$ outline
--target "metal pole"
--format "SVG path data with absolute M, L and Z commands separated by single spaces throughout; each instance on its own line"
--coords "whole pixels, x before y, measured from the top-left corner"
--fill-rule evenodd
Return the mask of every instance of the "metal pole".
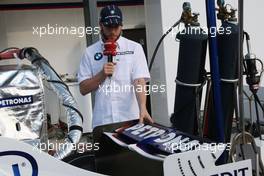
M 83 4 L 84 6 L 83 11 L 84 17 L 85 27 L 90 27 L 91 25 L 91 20 L 89 0 L 83 0 Z M 92 44 L 92 36 L 87 34 L 86 35 L 86 45 L 88 46 Z
M 223 115 L 222 107 L 221 88 L 221 79 L 219 69 L 218 54 L 217 37 L 212 35 L 213 34 L 209 33 L 209 41 L 210 61 L 210 66 L 212 81 L 212 85 L 214 108 L 216 118 L 216 122 L 218 142 L 225 142 Z M 206 0 L 207 19 L 207 23 L 208 29 L 213 28 L 217 29 L 216 28 L 216 22 L 215 5 L 215 1 L 213 0 Z
M 83 12 L 84 16 L 85 28 L 90 27 L 95 28 L 93 27 L 98 26 L 98 23 L 97 18 L 98 20 L 97 13 L 97 0 L 83 0 L 83 6 L 84 4 Z M 99 36 L 97 35 L 92 35 L 86 34 L 86 46 L 88 46 L 90 45 L 99 39 Z M 92 102 L 92 106 L 94 106 L 95 98 L 95 94 L 93 91 L 91 95 Z
M 243 27 L 244 23 L 243 25 L 244 5 L 244 0 L 238 0 L 238 9 L 239 22 L 238 20 L 239 28 L 239 43 L 238 60 L 238 64 L 239 86 L 239 110 L 240 128 L 241 132 L 242 130 L 243 139 L 243 143 L 245 143 L 245 130 L 244 115 L 243 90 L 243 31 L 244 31 Z

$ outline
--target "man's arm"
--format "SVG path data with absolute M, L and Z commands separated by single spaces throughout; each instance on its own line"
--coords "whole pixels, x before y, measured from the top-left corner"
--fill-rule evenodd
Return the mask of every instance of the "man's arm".
M 114 63 L 106 63 L 101 71 L 93 77 L 89 79 L 87 79 L 81 82 L 79 87 L 80 89 L 80 93 L 83 95 L 85 95 L 97 89 L 101 83 L 105 80 L 107 76 L 112 75 L 114 71 Z
M 137 99 L 140 111 L 140 123 L 147 122 L 154 123 L 154 122 L 148 112 L 146 106 L 146 99 L 147 101 L 146 94 L 147 94 L 146 89 L 146 82 L 144 78 L 139 78 L 141 79 L 136 79 L 134 82 L 134 87 L 135 85 Z

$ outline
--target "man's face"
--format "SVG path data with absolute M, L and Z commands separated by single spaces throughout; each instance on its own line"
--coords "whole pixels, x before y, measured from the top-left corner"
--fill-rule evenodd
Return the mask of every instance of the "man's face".
M 102 32 L 108 41 L 109 40 L 117 40 L 117 39 L 119 36 L 121 32 L 122 28 L 122 26 L 118 25 L 120 26 L 110 26 L 112 27 L 105 26 L 101 24 L 100 25 Z

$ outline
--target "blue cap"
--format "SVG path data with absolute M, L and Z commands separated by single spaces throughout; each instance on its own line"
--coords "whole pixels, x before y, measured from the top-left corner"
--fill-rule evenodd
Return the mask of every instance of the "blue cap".
M 100 22 L 105 26 L 113 26 L 122 25 L 122 13 L 118 6 L 114 5 L 109 5 L 105 7 L 101 10 L 100 15 Z

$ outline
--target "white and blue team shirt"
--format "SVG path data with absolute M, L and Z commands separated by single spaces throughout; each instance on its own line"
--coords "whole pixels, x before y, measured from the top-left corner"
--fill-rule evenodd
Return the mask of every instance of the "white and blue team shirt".
M 139 108 L 135 92 L 133 88 L 133 83 L 135 79 L 144 78 L 147 82 L 150 78 L 150 76 L 147 64 L 145 55 L 142 47 L 140 44 L 120 36 L 117 41 L 117 55 L 112 59 L 116 64 L 115 69 L 110 82 L 110 78 L 106 78 L 106 79 L 95 92 L 95 102 L 93 110 L 93 117 L 92 124 L 93 128 L 101 125 L 125 121 L 137 119 L 139 118 Z M 79 83 L 85 80 L 93 77 L 97 74 L 103 69 L 103 65 L 107 62 L 107 56 L 103 56 L 104 45 L 101 39 L 99 41 L 88 47 L 85 51 L 81 60 L 80 66 L 78 74 L 78 79 Z

